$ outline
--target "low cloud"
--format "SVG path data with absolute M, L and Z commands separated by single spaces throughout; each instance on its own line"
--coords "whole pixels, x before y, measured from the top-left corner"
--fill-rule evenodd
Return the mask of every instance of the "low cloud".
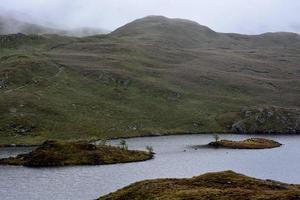
M 217 0 L 188 0 L 184 1 L 180 0 L 84 0 L 25 0 L 0 0 L 0 15 L 11 15 L 21 20 L 45 25 L 57 28 L 69 29 L 83 27 L 95 27 L 109 30 L 113 30 L 135 19 L 150 15 L 163 15 L 169 17 L 184 18 L 196 21 L 201 24 L 208 26 L 217 31 L 222 32 L 235 32 L 249 34 L 256 34 L 265 32 L 286 31 L 300 33 L 300 0 L 229 0 L 225 1 Z

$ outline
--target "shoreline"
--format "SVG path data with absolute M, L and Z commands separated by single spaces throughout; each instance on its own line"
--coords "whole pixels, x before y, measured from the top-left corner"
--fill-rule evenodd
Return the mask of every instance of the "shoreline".
M 41 145 L 42 144 L 37 145 L 39 144 L 34 145 L 32 144 L 2 144 L 1 146 L 0 144 L 0 148 L 6 148 L 21 147 L 19 148 L 24 147 L 37 147 Z
M 158 137 L 171 136 L 198 135 L 210 134 L 215 135 L 226 135 L 230 134 L 239 135 L 254 135 L 271 136 L 275 135 L 288 136 L 300 136 L 300 133 L 296 133 L 278 132 L 269 132 L 245 133 L 225 132 L 178 132 L 176 133 L 153 133 L 142 135 L 129 136 L 113 137 L 108 138 L 107 141 L 122 139 L 144 138 L 149 137 Z M 41 145 L 42 143 L 40 144 L 0 144 L 0 148 L 4 148 L 23 147 L 37 147 Z M 101 138 L 90 140 L 86 140 L 91 143 L 95 142 L 100 141 L 103 139 Z

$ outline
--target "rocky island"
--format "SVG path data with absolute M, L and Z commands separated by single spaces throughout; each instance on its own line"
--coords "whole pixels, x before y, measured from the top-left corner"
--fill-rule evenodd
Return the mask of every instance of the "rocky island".
M 268 199 L 277 199 L 284 200 L 299 199 L 300 191 L 300 185 L 293 185 L 267 180 L 262 180 L 249 177 L 230 171 L 224 171 L 226 172 L 213 173 L 209 173 L 189 179 L 164 179 L 148 180 L 136 183 L 119 190 L 115 192 L 99 198 L 99 200 L 141 200 L 139 199 L 148 200 L 156 199 L 165 200 L 185 199 L 214 200 L 238 200 L 245 199 L 249 200 Z
M 31 167 L 41 167 L 58 166 L 81 165 L 100 165 L 120 163 L 143 161 L 153 158 L 153 153 L 151 152 L 128 150 L 125 148 L 111 146 L 105 145 L 96 145 L 81 141 L 79 142 L 67 142 L 49 141 L 45 141 L 42 145 L 31 152 L 27 154 L 22 154 L 15 157 L 0 159 L 0 165 L 21 165 Z
M 241 141 L 222 140 L 219 140 L 209 143 L 208 146 L 218 148 L 222 148 L 241 149 L 264 149 L 280 147 L 282 144 L 273 140 L 266 139 L 262 138 L 252 138 Z

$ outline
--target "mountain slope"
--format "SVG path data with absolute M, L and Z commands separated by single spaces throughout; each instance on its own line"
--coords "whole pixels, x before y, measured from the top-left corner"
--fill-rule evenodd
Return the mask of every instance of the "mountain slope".
M 83 38 L 74 38 L 55 36 L 45 36 L 41 43 L 34 43 L 30 40 L 25 40 L 22 44 L 8 47 L 0 46 L 0 86 L 2 83 L 0 101 L 0 131 L 1 143 L 38 143 L 46 139 L 89 139 L 94 138 L 178 133 L 221 132 L 239 131 L 244 132 L 278 132 L 293 133 L 299 131 L 300 121 L 300 60 L 299 35 L 288 33 L 271 33 L 255 36 L 218 33 L 196 23 L 183 20 L 151 16 L 133 22 L 118 29 L 110 34 Z
M 155 42 L 160 45 L 162 44 L 170 47 L 193 48 L 200 48 L 198 47 L 207 48 L 254 48 L 263 47 L 261 48 L 271 47 L 300 46 L 300 34 L 284 32 L 272 33 L 267 33 L 259 35 L 250 35 L 232 34 L 218 33 L 204 26 L 192 21 L 180 19 L 171 19 L 161 16 L 151 16 L 136 20 L 119 28 L 111 33 L 112 36 L 121 37 L 121 38 L 137 40 L 144 43 L 150 42 L 152 44 Z

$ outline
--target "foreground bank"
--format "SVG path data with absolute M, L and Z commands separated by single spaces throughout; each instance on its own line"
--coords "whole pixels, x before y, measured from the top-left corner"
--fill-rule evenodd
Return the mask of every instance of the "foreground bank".
M 189 179 L 163 179 L 149 180 L 136 183 L 115 192 L 99 198 L 99 200 L 150 200 L 154 199 L 167 200 L 189 199 L 198 200 L 239 200 L 243 199 L 252 200 L 267 200 L 271 199 L 290 200 L 294 200 L 299 199 L 300 193 L 300 185 L 293 185 L 267 180 L 262 180 L 253 178 L 240 174 L 238 174 L 232 171 L 223 171 L 225 172 L 213 173 L 209 173 Z

